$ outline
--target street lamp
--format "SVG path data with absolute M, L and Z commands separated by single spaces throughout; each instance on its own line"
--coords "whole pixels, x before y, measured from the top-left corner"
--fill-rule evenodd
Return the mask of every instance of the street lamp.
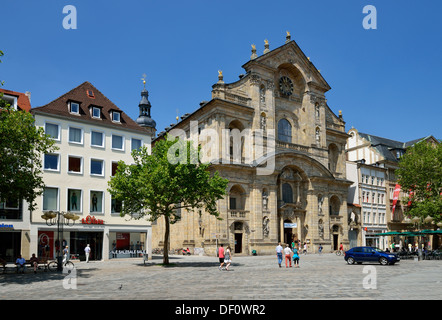
M 76 220 L 80 218 L 79 216 L 69 212 L 51 211 L 47 211 L 41 216 L 46 222 L 47 226 L 52 226 L 57 225 L 57 238 L 58 242 L 57 261 L 57 270 L 62 272 L 63 268 L 62 263 L 61 247 L 60 236 L 63 232 L 63 225 L 69 226 L 73 226 Z

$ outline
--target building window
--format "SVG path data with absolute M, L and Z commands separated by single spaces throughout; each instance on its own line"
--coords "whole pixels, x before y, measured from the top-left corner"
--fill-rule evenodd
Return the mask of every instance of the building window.
M 100 108 L 96 107 L 92 107 L 92 116 L 93 118 L 97 118 L 100 119 L 101 117 L 101 112 Z
M 293 192 L 292 188 L 289 183 L 284 183 L 282 186 L 282 199 L 284 203 L 293 203 Z
M 90 170 L 91 175 L 95 175 L 104 176 L 104 162 L 103 160 L 91 159 L 91 163 Z
M 117 200 L 112 196 L 111 203 L 111 213 L 120 213 L 122 208 L 122 202 Z
M 46 123 L 45 126 L 45 133 L 55 140 L 59 141 L 60 139 L 60 134 L 59 125 L 50 123 Z
M 123 136 L 113 135 L 112 136 L 112 149 L 123 151 L 124 149 L 124 140 Z
M 280 119 L 278 123 L 278 140 L 291 143 L 292 141 L 292 133 L 291 126 L 290 122 L 286 119 Z
M 91 131 L 91 146 L 98 147 L 104 147 L 104 134 L 101 132 Z
M 82 210 L 82 205 L 81 207 L 82 201 L 82 191 L 78 189 L 68 189 L 68 211 L 72 211 L 81 212 Z
M 235 210 L 237 209 L 236 202 L 236 198 L 232 197 L 230 197 L 229 200 L 229 209 L 231 210 Z
M 79 114 L 79 103 L 74 102 L 70 102 L 70 113 L 77 114 Z
M 45 154 L 44 159 L 44 169 L 46 170 L 59 171 L 59 157 L 61 157 L 57 154 Z
M 83 142 L 83 130 L 79 128 L 69 127 L 69 143 L 73 143 L 82 144 Z
M 104 196 L 102 191 L 91 191 L 90 194 L 90 212 L 93 213 L 104 213 L 103 208 L 103 202 Z
M 8 199 L 3 202 L 0 202 L 0 219 L 5 220 L 3 219 L 12 220 L 21 220 L 22 218 L 23 207 L 22 206 L 22 201 L 17 200 L 19 199 L 13 200 L 8 200 Z
M 115 175 L 117 171 L 118 166 L 118 162 L 112 162 L 111 167 L 111 176 L 115 176 Z
M 132 150 L 140 150 L 142 145 L 142 140 L 138 139 L 132 138 Z
M 68 172 L 71 173 L 82 173 L 82 158 L 80 157 L 72 156 L 68 156 Z
M 120 122 L 120 112 L 113 111 L 112 114 L 112 121 L 115 122 Z
M 55 188 L 45 187 L 43 193 L 43 210 L 46 211 L 52 210 L 53 211 L 58 211 L 58 190 L 59 189 Z

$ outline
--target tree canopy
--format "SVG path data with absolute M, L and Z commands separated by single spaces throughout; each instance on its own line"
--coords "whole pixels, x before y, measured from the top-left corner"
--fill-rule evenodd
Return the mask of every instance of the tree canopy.
M 191 210 L 202 208 L 210 214 L 219 218 L 219 213 L 217 209 L 217 201 L 225 196 L 228 181 L 220 177 L 218 172 L 210 173 L 208 164 L 204 164 L 199 161 L 190 161 L 197 152 L 192 146 L 190 142 L 177 139 L 172 141 L 166 139 L 156 142 L 150 155 L 146 147 L 133 151 L 134 164 L 127 164 L 122 161 L 118 162 L 117 174 L 109 180 L 109 191 L 114 198 L 123 203 L 121 212 L 121 216 L 128 215 L 137 219 L 145 217 L 152 222 L 164 216 L 165 227 L 163 264 L 169 264 L 168 259 L 170 224 L 180 220 L 179 211 L 184 213 L 185 209 Z M 171 152 L 183 161 L 170 161 Z
M 403 200 L 409 203 L 408 210 L 408 214 L 412 217 L 418 217 L 423 219 L 429 216 L 433 218 L 436 223 L 441 221 L 442 207 L 442 144 L 438 143 L 433 144 L 425 141 L 422 141 L 408 148 L 404 156 L 400 158 L 399 168 L 396 172 L 398 176 L 398 181 L 404 191 L 409 191 L 410 196 Z
M 44 186 L 42 175 L 42 163 L 43 155 L 55 151 L 54 141 L 44 133 L 44 129 L 35 127 L 33 116 L 28 112 L 12 109 L 0 96 L 0 135 L 2 138 L 0 140 L 0 201 L 11 200 L 11 201 L 20 200 L 24 200 L 28 202 L 31 210 L 35 209 L 36 204 L 35 200 L 37 196 L 42 194 Z

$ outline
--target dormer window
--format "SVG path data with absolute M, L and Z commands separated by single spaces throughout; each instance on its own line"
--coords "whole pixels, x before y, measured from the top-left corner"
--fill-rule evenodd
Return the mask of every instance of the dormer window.
M 98 107 L 92 107 L 92 117 L 95 118 L 100 119 L 101 117 L 101 109 Z
M 92 90 L 88 90 L 86 91 L 89 98 L 93 98 L 94 99 L 95 98 L 94 93 Z
M 79 114 L 79 103 L 75 102 L 70 102 L 69 109 L 70 107 L 70 113 L 77 114 Z
M 121 118 L 120 112 L 114 111 L 112 111 L 112 121 L 115 122 L 120 122 L 120 118 Z

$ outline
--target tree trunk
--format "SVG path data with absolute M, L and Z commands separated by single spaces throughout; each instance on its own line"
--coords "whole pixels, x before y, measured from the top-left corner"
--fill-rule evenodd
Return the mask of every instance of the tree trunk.
M 165 221 L 165 233 L 164 240 L 163 259 L 163 264 L 165 265 L 169 264 L 169 256 L 168 258 L 169 250 L 169 243 L 170 225 L 169 215 L 164 215 Z

